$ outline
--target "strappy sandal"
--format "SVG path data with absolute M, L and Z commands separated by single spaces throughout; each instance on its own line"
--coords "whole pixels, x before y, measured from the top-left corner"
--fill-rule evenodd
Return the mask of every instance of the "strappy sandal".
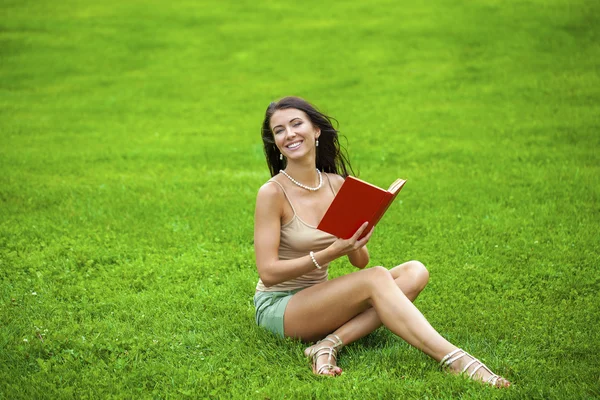
M 332 360 L 337 361 L 337 355 L 338 349 L 342 347 L 343 344 L 341 339 L 335 334 L 330 334 L 325 338 L 318 342 L 315 346 L 326 341 L 333 343 L 331 346 L 323 346 L 311 349 L 311 350 L 308 356 L 312 358 L 312 364 L 313 372 L 318 375 L 331 375 L 329 374 L 324 374 L 325 371 L 329 372 L 336 368 L 336 365 L 332 364 Z M 328 355 L 327 362 L 323 364 L 317 369 L 317 360 L 324 355 Z M 334 338 L 330 338 L 331 335 Z
M 469 372 L 469 378 L 473 379 L 477 371 L 482 368 L 490 374 L 490 377 L 484 382 L 498 388 L 506 387 L 510 386 L 510 382 L 504 378 L 494 373 L 484 364 L 479 360 L 463 350 L 459 348 L 443 357 L 440 363 L 440 367 L 447 368 L 453 363 L 463 357 L 468 356 L 473 359 L 465 365 L 460 373 L 461 374 L 467 373 L 469 368 L 474 365 L 476 366 Z

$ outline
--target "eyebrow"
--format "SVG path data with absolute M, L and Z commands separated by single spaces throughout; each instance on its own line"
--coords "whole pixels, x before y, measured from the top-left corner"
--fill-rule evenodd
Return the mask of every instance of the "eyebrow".
M 295 120 L 298 119 L 303 120 L 299 117 L 295 117 L 289 120 L 290 123 Z M 277 127 L 284 127 L 281 125 L 276 125 L 278 126 L 274 126 L 272 129 L 273 132 Z

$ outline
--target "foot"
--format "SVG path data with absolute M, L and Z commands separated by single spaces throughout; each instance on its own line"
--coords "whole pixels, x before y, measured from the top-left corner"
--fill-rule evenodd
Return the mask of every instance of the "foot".
M 312 346 L 306 348 L 304 352 L 305 356 L 312 358 L 312 367 L 313 373 L 317 375 L 336 376 L 341 375 L 342 371 L 336 364 L 337 358 L 337 351 L 343 345 L 341 340 L 336 334 L 330 334 L 325 338 Z
M 454 374 L 468 374 L 469 378 L 480 381 L 498 388 L 508 388 L 511 384 L 508 380 L 495 374 L 479 360 L 475 358 L 468 353 L 461 349 L 457 349 L 445 356 L 440 363 L 441 366 L 449 368 Z

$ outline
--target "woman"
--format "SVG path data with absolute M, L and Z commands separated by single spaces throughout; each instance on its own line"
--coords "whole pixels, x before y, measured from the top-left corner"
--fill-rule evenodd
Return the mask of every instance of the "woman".
M 343 372 L 336 364 L 337 351 L 343 344 L 348 345 L 383 325 L 415 347 L 421 350 L 455 373 L 467 373 L 472 378 L 499 387 L 507 387 L 511 383 L 495 374 L 477 359 L 445 340 L 429 323 L 412 303 L 428 282 L 428 271 L 419 261 L 410 261 L 389 270 L 379 266 L 366 269 L 369 259 L 367 244 L 374 230 L 358 240 L 366 227 L 366 223 L 348 240 L 337 238 L 315 229 L 351 169 L 339 145 L 337 132 L 329 118 L 303 99 L 295 97 L 286 97 L 268 106 L 262 128 L 262 136 L 267 161 L 272 178 L 259 189 L 256 204 L 254 241 L 259 280 L 254 298 L 257 323 L 279 336 L 298 338 L 305 341 L 319 341 L 305 350 L 305 354 L 312 359 L 313 373 L 335 376 Z M 351 264 L 361 270 L 328 281 L 327 269 L 330 262 L 346 255 Z

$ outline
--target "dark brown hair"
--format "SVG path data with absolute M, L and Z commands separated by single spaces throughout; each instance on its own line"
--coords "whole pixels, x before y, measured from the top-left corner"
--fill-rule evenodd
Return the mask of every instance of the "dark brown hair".
M 302 98 L 290 96 L 281 99 L 275 102 L 271 102 L 267 108 L 262 126 L 262 137 L 266 159 L 271 175 L 275 176 L 280 170 L 285 168 L 286 160 L 280 160 L 280 152 L 275 143 L 273 133 L 270 127 L 270 121 L 274 113 L 278 110 L 288 109 L 292 108 L 305 112 L 309 118 L 312 124 L 320 128 L 319 145 L 316 149 L 316 166 L 320 171 L 337 174 L 346 177 L 350 174 L 354 174 L 347 155 L 344 149 L 340 146 L 338 138 L 338 131 L 333 127 L 332 120 L 337 121 L 333 118 L 326 115 L 317 110 L 318 109 Z

